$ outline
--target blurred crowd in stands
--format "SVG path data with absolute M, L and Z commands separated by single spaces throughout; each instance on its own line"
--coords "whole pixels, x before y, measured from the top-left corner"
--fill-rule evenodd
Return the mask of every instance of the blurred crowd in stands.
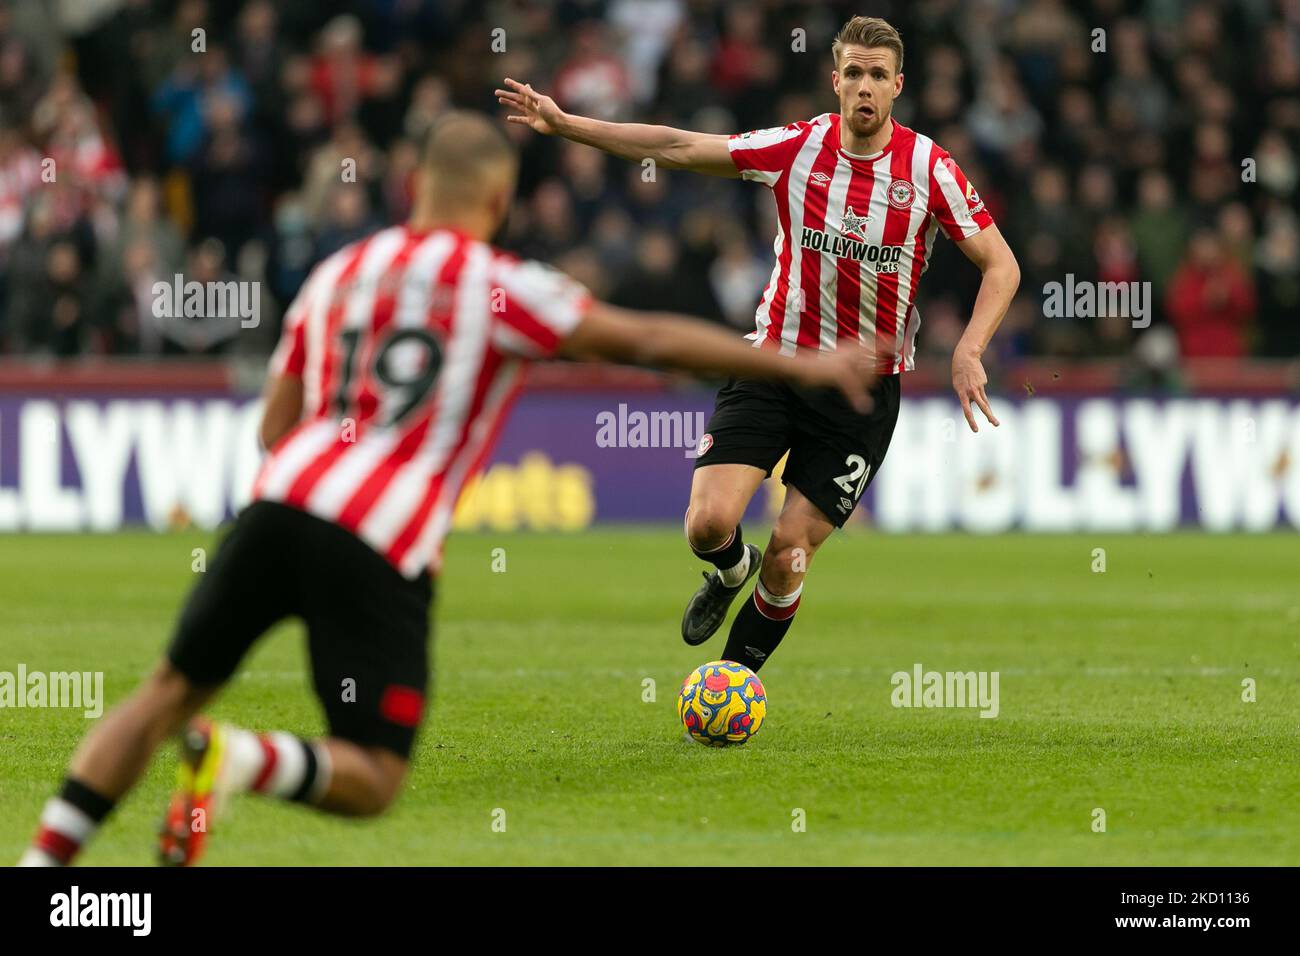
M 1022 287 L 994 347 L 1000 358 L 1142 356 L 1157 364 L 1181 357 L 1300 356 L 1300 0 L 1091 0 L 902 0 L 873 3 L 661 0 L 352 0 L 0 0 L 0 354 L 205 354 L 270 348 L 281 312 L 315 261 L 370 231 L 407 215 L 421 137 L 440 113 L 457 106 L 499 113 L 492 91 L 506 75 L 531 82 L 573 112 L 719 132 L 768 127 L 834 110 L 829 40 L 855 12 L 885 16 L 907 44 L 906 85 L 894 119 L 931 135 L 961 162 L 1021 261 Z M 559 265 L 617 304 L 698 314 L 747 330 L 771 267 L 775 217 L 769 193 L 757 185 L 661 170 L 648 182 L 641 167 L 511 125 L 524 154 L 520 196 L 500 244 Z M 263 328 L 216 339 L 184 333 L 153 317 L 151 286 L 179 274 L 197 281 L 237 278 L 261 283 Z M 974 302 L 980 275 L 948 241 L 940 240 L 921 290 L 922 355 L 945 361 Z M 1143 331 L 1124 318 L 1046 318 L 1043 286 L 1073 280 L 1152 283 L 1153 326 Z

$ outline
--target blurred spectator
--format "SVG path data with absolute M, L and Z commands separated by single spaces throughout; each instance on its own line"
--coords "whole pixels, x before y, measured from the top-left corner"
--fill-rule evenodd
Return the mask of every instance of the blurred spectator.
M 719 318 L 719 309 L 709 286 L 681 281 L 679 250 L 671 235 L 662 229 L 651 229 L 641 235 L 632 269 L 614 289 L 611 295 L 611 303 L 631 308 L 675 312 L 713 318 Z
M 1255 296 L 1250 277 L 1229 254 L 1221 237 L 1209 227 L 1202 227 L 1193 232 L 1186 257 L 1173 276 L 1167 293 L 1167 311 L 1178 334 L 1181 354 L 1185 357 L 1240 357 L 1246 353 L 1246 329 L 1254 315 Z
M 222 117 L 232 114 L 235 123 L 243 122 L 251 103 L 251 92 L 241 75 L 229 65 L 225 48 L 219 45 L 211 45 L 205 53 L 197 53 L 180 60 L 170 76 L 154 94 L 153 106 L 165 119 L 168 128 L 165 156 L 174 165 L 186 165 L 195 158 L 209 134 L 209 122 L 218 104 Z
M 7 260 L 10 247 L 22 232 L 24 217 L 24 206 L 27 196 L 34 192 L 40 182 L 42 158 L 39 152 L 25 142 L 19 130 L 12 126 L 0 125 L 0 269 Z
M 11 119 L 29 116 L 43 92 L 49 78 L 47 70 L 26 39 L 18 34 L 13 23 L 13 15 L 7 4 L 0 6 L 0 115 Z
M 710 267 L 710 282 L 713 293 L 720 305 L 723 316 L 729 324 L 748 332 L 754 320 L 757 306 L 769 277 L 769 270 L 763 260 L 754 254 L 746 237 L 738 235 L 729 235 L 722 243 L 719 254 Z
M 277 35 L 277 21 L 275 7 L 269 0 L 249 0 L 239 13 L 236 43 L 238 67 L 253 93 L 258 110 L 271 110 L 280 98 L 280 64 L 284 51 Z
M 71 228 L 61 229 L 52 198 L 44 197 L 33 206 L 27 224 L 27 232 L 16 246 L 9 268 L 8 334 L 14 351 L 69 356 L 81 351 L 89 323 L 87 307 L 91 290 L 85 274 L 86 250 L 94 247 L 84 238 L 89 226 L 83 221 L 72 224 Z
M 565 143 L 562 148 L 561 167 L 567 189 L 570 193 L 578 226 L 583 233 L 588 232 L 601 212 L 617 201 L 607 174 L 608 160 L 601 152 L 574 143 Z
M 268 260 L 267 273 L 271 291 L 280 302 L 287 303 L 302 284 L 315 261 L 315 241 L 304 204 L 297 193 L 289 193 L 280 197 L 275 209 Z
M 105 278 L 122 271 L 126 248 L 134 244 L 145 244 L 151 248 L 161 271 L 165 273 L 179 271 L 183 261 L 184 251 L 183 242 L 173 223 L 162 215 L 160 186 L 156 180 L 149 177 L 141 177 L 132 184 L 120 230 L 115 238 L 105 249 L 100 262 L 101 276 Z
M 1020 6 L 1008 24 L 1006 41 L 1009 48 L 1015 53 L 1017 66 L 1035 90 L 1044 91 L 1050 89 L 1059 81 L 1059 54 L 1063 49 L 1080 46 L 1086 42 L 1084 27 L 1078 16 L 1059 0 L 1032 0 Z
M 1259 354 L 1280 358 L 1295 358 L 1300 355 L 1300 228 L 1295 213 L 1284 212 L 1272 216 L 1257 248 L 1256 265 L 1256 282 L 1259 296 L 1258 311 L 1260 337 Z
M 1001 60 L 988 81 L 984 92 L 968 114 L 966 122 L 979 148 L 986 153 L 1001 154 L 1014 150 L 1023 143 L 1036 141 L 1044 128 L 1041 118 L 1028 99 L 1011 60 Z
M 357 184 L 340 184 L 330 192 L 328 208 L 321 227 L 315 251 L 315 259 L 320 260 L 373 232 L 381 224 L 373 217 L 369 195 Z
M 1288 145 L 1286 139 L 1277 131 L 1269 130 L 1261 137 L 1256 150 L 1258 183 L 1276 196 L 1294 198 L 1300 173 L 1297 168 L 1295 153 Z
M 339 184 L 346 184 L 367 192 L 377 187 L 380 174 L 380 158 L 358 124 L 347 122 L 337 125 L 329 142 L 321 146 L 312 153 L 306 167 L 302 195 L 308 219 L 313 228 L 323 228 L 328 206 Z
M 398 222 L 408 218 L 413 203 L 420 156 L 419 146 L 410 140 L 404 138 L 394 141 L 388 152 L 388 161 L 382 184 L 383 207 L 386 222 Z
M 1250 213 L 1244 202 L 1230 202 L 1220 207 L 1215 220 L 1215 227 L 1224 244 L 1225 249 L 1245 271 L 1249 272 L 1253 267 L 1255 259 L 1254 243 L 1256 229 Z
M 199 235 L 215 237 L 228 249 L 236 253 L 255 234 L 262 211 L 262 188 L 267 176 L 258 145 L 242 128 L 239 119 L 239 105 L 232 97 L 216 96 L 209 103 L 208 134 L 193 164 L 195 228 Z
M 49 90 L 37 104 L 32 117 L 33 128 L 43 140 L 45 157 L 50 160 L 50 191 L 57 194 L 60 217 L 66 220 L 85 217 L 93 221 L 102 234 L 110 233 L 116 226 L 116 206 L 126 193 L 127 178 L 114 145 L 101 130 L 93 103 L 72 75 L 62 74 L 53 81 Z
M 638 103 L 644 104 L 652 100 L 655 93 L 659 66 L 685 15 L 683 0 L 613 0 L 609 12 L 609 22 L 622 36 L 624 59 L 632 92 Z
M 403 132 L 406 137 L 415 142 L 422 142 L 430 126 L 451 107 L 450 94 L 446 81 L 435 75 L 426 75 L 414 86 L 409 104 L 403 120 Z
M 327 124 L 332 124 L 345 119 L 355 119 L 363 103 L 370 98 L 392 96 L 396 91 L 399 80 L 397 64 L 389 58 L 375 55 L 365 50 L 362 45 L 363 33 L 360 21 L 351 15 L 342 15 L 330 21 L 321 33 L 318 51 L 311 68 L 311 87 L 323 105 Z
M 1159 132 L 1165 125 L 1168 113 L 1168 96 L 1163 82 L 1155 72 L 1149 55 L 1147 29 L 1139 21 L 1127 20 L 1120 23 L 1113 32 L 1115 75 L 1107 89 L 1108 102 L 1132 112 L 1134 129 Z
M 1137 210 L 1129 222 L 1137 247 L 1139 260 L 1144 278 L 1152 282 L 1157 301 L 1163 301 L 1166 285 L 1181 258 L 1188 227 L 1185 215 L 1176 203 L 1172 185 L 1167 174 L 1160 170 L 1147 170 L 1139 180 Z
M 600 20 L 586 19 L 570 28 L 571 53 L 555 72 L 554 89 L 556 100 L 566 109 L 604 119 L 624 118 L 630 110 L 632 91 L 630 78 L 623 64 L 613 53 L 614 45 L 604 24 Z
M 662 68 L 656 111 L 662 116 L 687 117 L 702 104 L 714 102 L 715 97 L 709 76 L 709 57 L 706 45 L 688 33 L 680 33 L 670 50 Z M 796 117 L 790 116 L 778 122 L 791 122 Z
M 197 316 L 170 314 L 159 317 L 151 310 L 161 332 L 163 354 L 213 355 L 225 351 L 241 327 L 240 315 L 232 314 L 204 314 Z M 184 275 L 186 284 L 197 283 L 206 290 L 212 283 L 232 283 L 238 278 L 226 267 L 226 250 L 218 240 L 208 239 L 199 244 L 191 253 L 186 264 Z M 172 278 L 164 276 L 163 281 Z
M 161 264 L 158 249 L 147 239 L 135 238 L 123 245 L 117 267 L 108 278 L 101 280 L 95 310 L 97 315 L 96 344 L 95 351 L 123 354 L 158 354 L 162 347 L 162 329 L 153 314 L 154 287 L 159 281 L 171 285 L 182 264 L 172 267 Z
M 149 312 L 152 300 L 152 287 L 155 281 L 172 282 L 174 276 L 183 270 L 185 258 L 184 243 L 174 225 L 162 215 L 160 187 L 155 179 L 143 177 L 133 182 L 119 233 L 100 253 L 97 271 L 97 326 L 96 352 L 158 352 L 160 341 L 152 321 L 142 324 L 141 317 Z
M 743 94 L 761 76 L 759 63 L 771 55 L 762 38 L 763 10 L 755 5 L 734 3 L 727 6 L 724 15 L 726 23 L 724 32 L 714 51 L 711 72 L 712 86 L 727 97 L 735 97 Z

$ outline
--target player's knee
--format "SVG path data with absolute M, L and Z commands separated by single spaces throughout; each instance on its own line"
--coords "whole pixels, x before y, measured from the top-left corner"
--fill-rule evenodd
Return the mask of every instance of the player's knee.
M 686 518 L 686 533 L 688 542 L 694 550 L 703 551 L 713 550 L 724 545 L 739 520 L 731 508 L 722 506 L 719 502 L 707 500 L 699 503 L 692 503 Z

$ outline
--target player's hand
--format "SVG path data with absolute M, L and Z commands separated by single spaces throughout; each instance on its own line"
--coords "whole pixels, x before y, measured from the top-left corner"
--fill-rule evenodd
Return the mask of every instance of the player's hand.
M 979 430 L 972 407 L 972 403 L 978 407 L 988 421 L 996 427 L 1000 424 L 990 409 L 985 389 L 988 380 L 978 353 L 964 350 L 959 347 L 953 356 L 952 367 L 953 387 L 960 401 L 967 422 L 973 433 Z
M 503 81 L 509 89 L 497 89 L 495 93 L 500 103 L 516 111 L 506 117 L 507 121 L 527 125 L 536 132 L 548 135 L 557 135 L 560 123 L 565 115 L 552 98 L 535 92 L 529 84 L 522 84 L 508 77 Z
M 835 352 L 819 356 L 810 362 L 814 370 L 814 384 L 836 388 L 859 414 L 869 414 L 874 406 L 870 391 L 878 379 L 873 358 L 867 350 L 859 347 L 842 347 Z

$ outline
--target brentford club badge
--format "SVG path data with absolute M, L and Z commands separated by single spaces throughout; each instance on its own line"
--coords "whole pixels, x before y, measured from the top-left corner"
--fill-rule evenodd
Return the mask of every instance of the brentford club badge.
M 891 183 L 888 189 L 888 201 L 893 208 L 902 210 L 910 207 L 914 201 L 915 193 L 913 184 L 907 180 L 895 179 Z

